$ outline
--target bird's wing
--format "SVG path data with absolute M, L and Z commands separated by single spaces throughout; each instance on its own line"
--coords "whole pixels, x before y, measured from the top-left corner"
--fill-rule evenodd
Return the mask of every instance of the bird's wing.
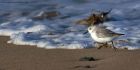
M 110 37 L 116 36 L 125 35 L 123 34 L 116 33 L 108 29 L 100 27 L 101 28 L 97 28 L 96 33 L 96 34 L 99 38 Z

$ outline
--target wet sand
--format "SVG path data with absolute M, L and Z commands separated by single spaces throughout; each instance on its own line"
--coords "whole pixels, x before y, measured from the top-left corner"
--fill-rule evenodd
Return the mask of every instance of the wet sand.
M 0 70 L 140 70 L 140 50 L 116 50 L 116 51 L 110 48 L 103 48 L 99 50 L 94 48 L 90 49 L 77 49 L 73 50 L 67 49 L 50 49 L 38 48 L 34 46 L 23 46 L 19 45 L 7 44 L 7 40 L 9 40 L 9 37 L 5 37 L 1 36 L 0 39 Z M 82 59 L 84 57 L 92 57 L 97 60 L 94 61 L 80 61 L 81 57 Z

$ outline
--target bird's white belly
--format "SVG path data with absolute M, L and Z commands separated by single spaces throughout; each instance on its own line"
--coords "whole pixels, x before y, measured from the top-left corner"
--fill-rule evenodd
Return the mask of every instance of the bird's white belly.
M 105 43 L 113 40 L 113 39 L 114 38 L 110 37 L 99 38 L 95 33 L 94 31 L 91 35 L 91 37 L 92 37 L 94 41 L 101 43 Z

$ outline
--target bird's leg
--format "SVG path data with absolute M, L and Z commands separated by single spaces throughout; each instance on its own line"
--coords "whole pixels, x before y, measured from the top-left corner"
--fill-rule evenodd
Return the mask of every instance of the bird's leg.
M 113 49 L 117 50 L 115 49 L 118 49 L 114 46 L 114 42 L 112 41 L 111 41 Z

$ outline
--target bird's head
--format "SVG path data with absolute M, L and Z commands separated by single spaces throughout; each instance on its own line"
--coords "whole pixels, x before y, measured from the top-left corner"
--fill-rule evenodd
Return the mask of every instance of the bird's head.
M 91 33 L 92 33 L 95 28 L 92 24 L 91 26 L 88 27 L 88 32 Z
M 84 33 L 85 34 L 89 32 L 90 33 L 92 33 L 94 29 L 94 26 L 92 24 L 91 27 L 90 25 Z

